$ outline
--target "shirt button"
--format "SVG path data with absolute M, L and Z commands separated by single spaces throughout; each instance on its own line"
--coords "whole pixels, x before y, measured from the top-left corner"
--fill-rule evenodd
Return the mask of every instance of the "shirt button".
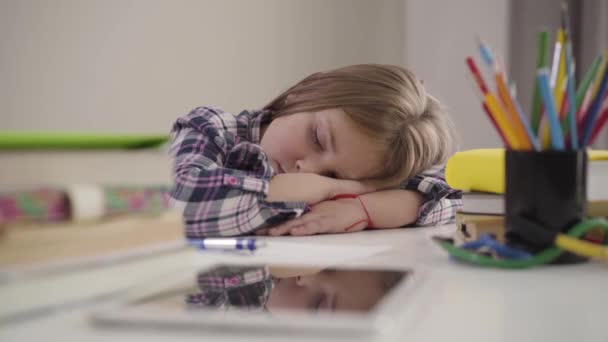
M 214 139 L 215 144 L 220 147 L 223 147 L 225 143 L 224 139 L 221 137 L 220 136 L 216 136 Z
M 238 181 L 235 177 L 231 176 L 228 179 L 229 184 L 234 185 L 235 185 L 239 182 Z
M 238 278 L 236 277 L 232 277 L 234 278 L 227 279 L 228 286 L 229 285 L 237 285 L 238 283 Z

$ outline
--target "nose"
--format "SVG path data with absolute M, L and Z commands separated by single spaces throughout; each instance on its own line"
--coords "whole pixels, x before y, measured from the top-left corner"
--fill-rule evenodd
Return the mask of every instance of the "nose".
M 296 170 L 296 172 L 301 173 L 320 173 L 320 167 L 313 162 L 308 160 L 300 159 L 302 160 L 297 160 L 295 164 Z

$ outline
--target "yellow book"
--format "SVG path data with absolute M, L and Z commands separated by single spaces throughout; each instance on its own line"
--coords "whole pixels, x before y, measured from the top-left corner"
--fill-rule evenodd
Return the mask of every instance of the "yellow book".
M 498 193 L 505 193 L 505 150 L 501 148 L 495 148 L 493 149 L 476 149 L 459 152 L 453 155 L 447 162 L 445 173 L 446 180 L 449 185 L 454 188 L 466 191 L 476 191 Z M 593 200 L 608 199 L 608 150 L 589 150 L 588 153 L 589 160 L 594 162 L 588 164 L 588 175 L 587 179 L 588 191 L 588 199 Z

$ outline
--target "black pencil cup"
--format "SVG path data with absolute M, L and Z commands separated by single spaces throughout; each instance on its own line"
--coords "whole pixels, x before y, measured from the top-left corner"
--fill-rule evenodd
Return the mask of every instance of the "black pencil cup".
M 553 241 L 556 233 L 566 232 L 576 224 L 582 221 L 586 214 L 586 193 L 587 155 L 585 150 L 563 151 L 548 151 L 536 152 L 507 150 L 506 155 L 506 193 L 505 197 L 506 225 L 506 241 L 511 245 L 535 253 L 554 245 Z M 553 263 L 574 263 L 586 261 L 588 259 L 569 253 L 564 253 Z

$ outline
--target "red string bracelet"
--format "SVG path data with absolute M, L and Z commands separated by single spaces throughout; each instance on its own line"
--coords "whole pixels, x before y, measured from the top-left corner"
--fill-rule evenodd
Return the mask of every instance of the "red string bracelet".
M 367 228 L 371 229 L 375 228 L 373 222 L 365 205 L 359 196 L 355 194 L 350 194 L 346 193 L 348 194 L 340 194 L 335 196 L 331 198 L 331 200 L 335 200 L 349 198 L 354 198 L 358 199 L 366 215 L 367 219 Z

